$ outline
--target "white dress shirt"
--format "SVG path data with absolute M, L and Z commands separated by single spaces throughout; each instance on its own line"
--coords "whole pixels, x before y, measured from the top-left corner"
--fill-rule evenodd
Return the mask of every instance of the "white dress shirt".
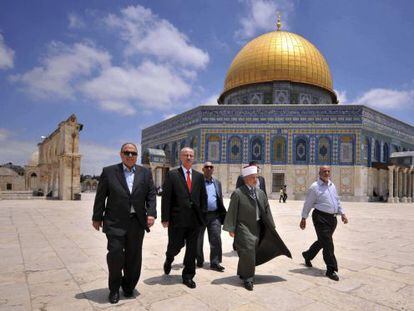
M 307 218 L 312 208 L 314 208 L 320 211 L 331 214 L 338 214 L 343 215 L 344 211 L 341 206 L 341 205 L 336 189 L 335 185 L 329 180 L 327 184 L 320 179 L 314 183 L 310 187 L 307 194 L 304 204 L 302 212 L 302 218 Z

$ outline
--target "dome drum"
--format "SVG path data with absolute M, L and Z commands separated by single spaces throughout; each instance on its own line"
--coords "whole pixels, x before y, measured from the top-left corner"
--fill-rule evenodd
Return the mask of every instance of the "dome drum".
M 311 85 L 286 81 L 275 81 L 277 82 L 260 83 L 248 85 L 230 90 L 224 94 L 219 99 L 219 104 L 228 105 L 244 104 L 246 105 L 263 104 L 336 104 L 337 102 L 336 98 L 331 93 L 324 89 Z

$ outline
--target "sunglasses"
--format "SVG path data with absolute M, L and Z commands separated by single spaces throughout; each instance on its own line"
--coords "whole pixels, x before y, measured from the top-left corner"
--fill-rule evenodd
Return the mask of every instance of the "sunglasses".
M 204 166 L 204 168 L 211 169 L 215 168 L 213 167 L 215 166 Z
M 136 157 L 138 153 L 137 152 L 129 151 L 124 151 L 123 154 L 124 156 L 129 157 Z

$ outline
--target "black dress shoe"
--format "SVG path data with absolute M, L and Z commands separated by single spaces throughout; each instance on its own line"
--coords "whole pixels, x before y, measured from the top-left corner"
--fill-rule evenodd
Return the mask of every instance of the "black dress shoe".
M 310 260 L 306 258 L 308 257 L 305 256 L 305 252 L 302 252 L 302 255 L 305 260 L 305 265 L 308 267 L 312 267 L 312 264 Z
M 191 279 L 183 279 L 183 284 L 192 289 L 195 288 L 196 288 L 196 283 Z
M 131 290 L 123 289 L 123 296 L 127 298 L 134 296 L 133 295 L 133 291 Z
M 250 291 L 254 290 L 253 289 L 253 282 L 251 281 L 245 281 L 244 284 L 245 289 L 246 289 Z
M 338 275 L 334 272 L 328 272 L 327 270 L 326 275 L 326 276 L 332 280 L 337 281 L 339 281 L 339 279 Z
M 225 268 L 219 264 L 212 264 L 214 265 L 210 265 L 210 269 L 213 270 L 220 272 L 224 272 Z
M 170 273 L 171 269 L 171 262 L 167 260 L 166 259 L 163 266 L 164 272 L 167 276 Z
M 111 304 L 115 304 L 118 303 L 119 299 L 119 291 L 111 291 L 109 294 L 108 299 Z

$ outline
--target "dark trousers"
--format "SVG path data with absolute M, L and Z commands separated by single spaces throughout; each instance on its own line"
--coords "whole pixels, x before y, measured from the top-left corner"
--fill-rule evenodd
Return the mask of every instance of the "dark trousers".
M 210 265 L 214 265 L 218 264 L 222 262 L 222 252 L 221 229 L 221 225 L 220 219 L 218 214 L 210 211 L 207 215 L 207 225 L 201 227 L 198 237 L 197 248 L 197 263 L 204 263 L 203 245 L 204 239 L 204 234 L 207 228 L 209 242 L 210 246 Z
M 195 262 L 197 250 L 197 241 L 200 227 L 180 227 L 168 226 L 168 243 L 166 255 L 166 260 L 171 263 L 173 262 L 174 258 L 181 250 L 185 245 L 186 247 L 184 259 L 184 268 L 182 272 L 182 279 L 192 279 L 195 274 Z
M 312 260 L 318 253 L 323 248 L 323 258 L 325 263 L 327 267 L 328 272 L 338 271 L 337 262 L 334 253 L 334 245 L 332 237 L 337 225 L 337 220 L 335 215 L 327 213 L 314 209 L 312 217 L 318 240 L 313 243 L 310 247 L 308 251 L 306 251 L 304 255 L 307 259 Z
M 107 247 L 108 251 L 107 260 L 109 274 L 109 278 L 108 282 L 110 291 L 118 291 L 121 285 L 124 290 L 132 291 L 138 282 L 140 276 L 142 260 L 142 246 L 144 234 L 144 229 L 140 224 L 135 215 L 130 220 L 129 228 L 125 235 L 121 236 L 107 235 L 108 242 Z

